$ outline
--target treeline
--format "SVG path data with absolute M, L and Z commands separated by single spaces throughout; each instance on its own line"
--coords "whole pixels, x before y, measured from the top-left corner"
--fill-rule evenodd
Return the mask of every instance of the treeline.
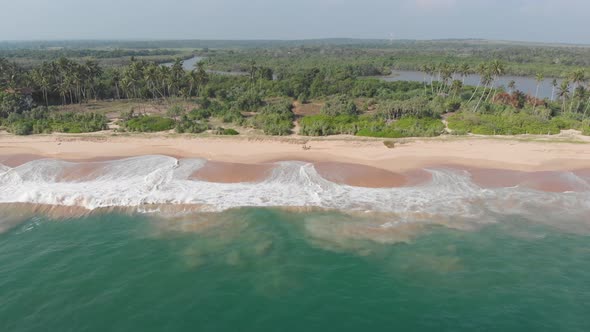
M 178 51 L 165 49 L 144 49 L 140 50 L 122 49 L 105 50 L 99 49 L 81 49 L 61 48 L 59 49 L 14 49 L 4 50 L 0 49 L 0 58 L 15 59 L 19 59 L 23 58 L 49 61 L 58 59 L 63 57 L 68 58 L 91 58 L 102 59 L 109 58 L 132 57 L 166 55 L 172 56 L 178 54 Z
M 479 63 L 497 60 L 507 64 L 505 74 L 521 76 L 533 76 L 539 72 L 548 77 L 558 77 L 564 72 L 569 71 L 574 67 L 590 67 L 590 47 L 554 47 L 533 45 L 529 46 L 520 46 L 507 44 L 439 42 L 394 42 L 390 44 L 382 43 L 380 47 L 370 47 L 365 45 L 349 46 L 304 45 L 296 47 L 286 47 L 278 48 L 226 50 L 208 54 L 208 64 L 212 69 L 226 71 L 246 71 L 249 62 L 253 61 L 277 71 L 288 71 L 314 67 L 318 68 L 342 66 L 365 67 L 371 70 L 358 70 L 359 76 L 387 75 L 391 69 L 404 70 L 419 70 L 422 66 L 434 63 L 445 63 L 451 65 L 458 65 L 466 63 L 475 68 Z
M 344 134 L 381 137 L 433 136 L 447 134 L 542 134 L 555 133 L 562 129 L 577 129 L 587 134 L 589 125 L 590 96 L 584 69 L 575 69 L 563 76 L 568 78 L 554 88 L 554 98 L 543 99 L 523 94 L 514 84 L 496 89 L 495 83 L 509 71 L 506 63 L 498 60 L 481 63 L 474 67 L 467 63 L 456 65 L 443 62 L 423 65 L 424 82 L 390 82 L 364 77 L 364 59 L 355 64 L 327 64 L 297 66 L 297 61 L 284 68 L 276 68 L 247 57 L 240 60 L 246 64 L 245 75 L 237 76 L 208 73 L 205 63 L 199 63 L 191 70 L 184 70 L 180 58 L 170 67 L 137 59 L 123 68 L 103 68 L 94 61 L 78 62 L 62 58 L 27 70 L 5 59 L 0 59 L 0 115 L 3 119 L 3 126 L 12 132 L 31 133 L 51 131 L 78 132 L 104 129 L 102 118 L 95 114 L 84 113 L 94 120 L 45 109 L 30 113 L 36 105 L 77 104 L 97 99 L 170 100 L 183 100 L 182 106 L 171 107 L 166 114 L 155 115 L 134 112 L 121 115 L 121 130 L 144 132 L 174 130 L 179 133 L 234 133 L 226 127 L 257 129 L 268 135 L 292 135 L 295 122 L 299 121 L 299 134 L 313 136 Z M 294 99 L 303 105 L 310 101 L 323 103 L 320 114 L 296 116 L 292 109 Z M 476 71 L 482 78 L 479 86 L 464 86 L 463 80 L 467 74 Z M 86 121 L 93 125 L 73 125 Z M 448 127 L 442 122 L 446 118 Z M 543 77 L 536 77 L 540 83 Z

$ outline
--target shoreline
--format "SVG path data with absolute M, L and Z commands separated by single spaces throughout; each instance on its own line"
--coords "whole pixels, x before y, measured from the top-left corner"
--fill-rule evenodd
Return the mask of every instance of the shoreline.
M 16 136 L 8 134 L 0 134 L 0 163 L 12 167 L 34 160 L 46 158 L 78 162 L 105 161 L 147 155 L 164 155 L 177 158 L 199 158 L 223 163 L 246 164 L 262 164 L 285 161 L 324 162 L 363 165 L 393 172 L 406 172 L 430 167 L 481 168 L 527 172 L 556 171 L 570 171 L 590 169 L 590 146 L 584 141 L 579 142 L 561 141 L 527 140 L 502 137 L 451 137 L 399 139 L 393 148 L 386 147 L 383 139 L 358 139 L 351 137 L 332 137 L 328 139 L 301 137 L 198 137 L 160 134 L 114 136 L 99 133 L 92 135 L 74 135 L 60 134 L 25 136 Z M 303 143 L 311 146 L 311 150 L 302 150 Z

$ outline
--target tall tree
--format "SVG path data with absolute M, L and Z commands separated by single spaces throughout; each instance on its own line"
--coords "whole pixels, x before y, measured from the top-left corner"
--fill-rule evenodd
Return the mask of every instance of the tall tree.
M 569 80 L 565 79 L 567 80 L 563 80 L 557 92 L 558 97 L 562 100 L 562 112 L 566 112 L 566 102 L 569 97 L 570 93 L 570 84 Z
M 541 73 L 537 73 L 535 77 L 536 85 L 535 99 L 533 107 L 533 112 L 536 110 L 537 100 L 540 86 L 544 80 L 544 75 Z

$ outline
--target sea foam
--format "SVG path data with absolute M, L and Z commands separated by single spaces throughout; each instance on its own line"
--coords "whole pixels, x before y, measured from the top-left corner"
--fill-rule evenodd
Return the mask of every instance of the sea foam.
M 459 217 L 485 222 L 491 213 L 506 214 L 524 214 L 545 211 L 550 214 L 577 213 L 590 213 L 590 187 L 587 179 L 581 178 L 572 173 L 564 173 L 564 179 L 577 183 L 588 190 L 580 192 L 552 193 L 518 187 L 489 189 L 480 187 L 472 181 L 468 172 L 454 169 L 426 169 L 433 177 L 428 183 L 410 187 L 386 188 L 373 188 L 355 187 L 331 182 L 320 176 L 312 163 L 292 161 L 277 163 L 269 177 L 258 183 L 218 183 L 192 179 L 190 175 L 205 165 L 206 161 L 202 159 L 180 159 L 156 155 L 137 157 L 112 161 L 88 163 L 74 163 L 49 159 L 32 161 L 14 168 L 0 166 L 0 203 L 27 203 L 66 206 L 80 206 L 90 210 L 109 207 L 139 207 L 155 204 L 192 204 L 202 206 L 208 211 L 220 211 L 238 207 L 313 207 L 351 211 L 367 211 L 397 214 L 400 222 L 413 221 L 422 216 L 427 219 L 434 215 L 444 216 L 448 218 Z M 78 172 L 75 178 L 65 176 L 72 172 Z

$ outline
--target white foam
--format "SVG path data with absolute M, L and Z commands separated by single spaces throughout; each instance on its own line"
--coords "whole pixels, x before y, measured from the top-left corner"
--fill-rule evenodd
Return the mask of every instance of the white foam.
M 444 169 L 429 169 L 433 180 L 420 186 L 396 188 L 362 188 L 333 183 L 321 177 L 311 163 L 297 162 L 280 162 L 267 179 L 258 183 L 216 183 L 189 179 L 190 175 L 206 163 L 201 159 L 177 159 L 164 156 L 144 156 L 114 161 L 96 163 L 98 170 L 94 176 L 74 181 L 62 181 L 58 179 L 64 170 L 77 164 L 56 160 L 36 160 L 14 168 L 0 168 L 0 203 L 31 203 L 70 206 L 80 206 L 90 209 L 109 207 L 144 206 L 148 204 L 196 204 L 205 206 L 212 211 L 248 206 L 261 207 L 281 206 L 290 207 L 315 207 L 356 211 L 390 212 L 412 221 L 416 214 L 467 217 L 483 221 L 490 211 L 503 214 L 533 212 L 548 205 L 555 211 L 567 211 L 573 209 L 580 211 L 590 211 L 590 188 L 587 182 L 573 174 L 563 175 L 589 189 L 585 192 L 569 193 L 549 193 L 520 188 L 483 189 L 472 182 L 468 172 Z

